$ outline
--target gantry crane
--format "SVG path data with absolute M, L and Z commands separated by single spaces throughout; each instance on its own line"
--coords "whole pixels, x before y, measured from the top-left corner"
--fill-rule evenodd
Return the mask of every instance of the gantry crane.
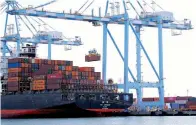
M 10 55 L 9 57 L 18 57 L 21 47 L 19 47 L 25 43 L 31 43 L 35 45 L 40 44 L 48 44 L 48 59 L 51 59 L 51 44 L 58 45 L 63 45 L 65 46 L 65 50 L 71 50 L 71 46 L 78 46 L 83 45 L 83 44 L 80 37 L 79 36 L 75 36 L 75 38 L 66 38 L 62 33 L 57 31 L 53 28 L 44 22 L 42 19 L 38 18 L 37 19 L 31 18 L 24 16 L 22 19 L 22 16 L 18 15 L 13 15 L 15 16 L 15 27 L 13 23 L 8 25 L 9 14 L 7 14 L 6 17 L 4 33 L 4 35 L 5 36 L 1 37 L 2 48 L 1 48 L 3 56 L 1 57 L 6 58 L 7 58 L 6 52 L 7 53 L 11 54 Z M 1 10 L 6 11 L 12 10 L 15 9 L 19 9 L 23 8 L 17 1 L 13 0 L 5 0 L 5 2 L 1 4 Z M 32 37 L 21 37 L 20 30 L 20 26 L 22 21 L 28 29 L 32 34 Z M 47 25 L 53 31 L 49 31 L 39 30 L 33 25 L 32 21 L 33 21 L 39 25 L 39 26 L 44 25 L 44 27 L 46 27 L 45 25 Z M 29 5 L 26 9 L 28 10 L 31 9 L 36 9 L 50 4 L 56 2 L 56 0 L 53 0 L 49 2 L 35 7 Z M 15 56 L 14 54 L 13 56 L 13 51 L 8 47 L 8 42 L 13 42 L 17 43 Z M 16 34 L 15 32 L 15 28 L 16 26 Z M 28 22 L 25 22 L 25 18 L 26 20 Z M 27 24 L 29 23 L 30 25 Z
M 184 20 L 184 22 L 179 24 L 174 22 L 173 17 L 173 13 L 165 11 L 155 12 L 152 13 L 146 12 L 138 0 L 137 1 L 138 5 L 140 6 L 143 11 L 140 15 L 138 12 L 139 17 L 133 18 L 129 18 L 129 14 L 127 4 L 132 3 L 129 1 L 122 0 L 124 11 L 121 15 L 119 12 L 120 8 L 120 2 L 114 3 L 111 4 L 111 14 L 108 13 L 109 4 L 111 3 L 107 0 L 106 5 L 105 14 L 102 18 L 101 13 L 101 8 L 99 8 L 99 16 L 94 16 L 92 9 L 92 15 L 84 15 L 76 13 L 63 13 L 35 10 L 37 9 L 15 9 L 7 11 L 8 14 L 15 15 L 21 15 L 35 17 L 39 17 L 68 20 L 81 21 L 92 22 L 93 26 L 99 26 L 102 22 L 103 28 L 103 45 L 102 68 L 102 77 L 105 83 L 107 83 L 106 78 L 106 73 L 107 51 L 107 34 L 109 35 L 121 58 L 124 62 L 124 84 L 118 84 L 118 88 L 123 88 L 125 92 L 129 92 L 129 89 L 136 89 L 137 91 L 138 106 L 143 109 L 147 106 L 157 106 L 161 109 L 165 108 L 164 107 L 164 89 L 163 66 L 163 58 L 162 35 L 162 29 L 190 30 L 193 29 L 190 21 Z M 140 31 L 142 27 L 151 27 L 158 28 L 159 58 L 159 74 L 151 61 L 147 52 L 140 39 Z M 128 61 L 129 53 L 128 55 L 129 46 L 128 48 L 129 42 L 129 26 L 136 37 L 137 49 L 137 77 L 136 79 L 131 70 L 128 66 Z M 141 49 L 142 49 L 150 64 L 154 72 L 157 77 L 157 82 L 145 82 L 141 81 Z M 124 39 L 124 57 L 121 53 L 111 33 L 107 27 L 110 24 L 115 24 L 124 25 L 124 32 L 125 30 Z M 160 98 L 159 102 L 142 102 L 142 88 L 158 88 L 159 92 L 159 96 Z M 128 71 L 134 80 L 129 83 L 128 76 Z M 114 11 L 115 7 L 118 10 L 116 14 Z M 133 4 L 130 5 L 134 8 Z

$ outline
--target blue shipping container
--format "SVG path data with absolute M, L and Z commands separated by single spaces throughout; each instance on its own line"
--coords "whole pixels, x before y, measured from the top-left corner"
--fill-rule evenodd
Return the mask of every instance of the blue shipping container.
M 58 66 L 58 70 L 62 70 L 62 66 Z
M 191 97 L 187 100 L 190 101 L 195 101 L 196 103 L 196 97 Z
M 186 104 L 179 104 L 179 109 L 185 109 L 186 108 Z
M 65 66 L 62 66 L 62 70 L 65 70 Z
M 21 63 L 8 63 L 8 68 L 20 68 L 22 66 Z
M 37 64 L 32 64 L 32 68 L 38 69 L 37 68 L 40 66 Z
M 179 109 L 179 104 L 177 103 L 172 103 L 170 104 L 172 109 Z

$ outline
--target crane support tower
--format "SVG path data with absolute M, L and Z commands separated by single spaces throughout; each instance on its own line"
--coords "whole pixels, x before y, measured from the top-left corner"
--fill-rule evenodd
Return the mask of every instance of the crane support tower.
M 129 92 L 129 89 L 136 89 L 137 93 L 137 101 L 138 105 L 141 109 L 145 109 L 146 106 L 156 106 L 163 110 L 164 106 L 164 91 L 163 62 L 162 29 L 183 30 L 189 30 L 193 29 L 192 25 L 190 20 L 185 19 L 183 23 L 174 23 L 173 13 L 164 11 L 156 12 L 147 12 L 138 0 L 137 0 L 138 4 L 142 10 L 140 14 L 138 12 L 130 1 L 126 0 L 119 1 L 119 2 L 116 6 L 108 0 L 106 2 L 105 14 L 101 17 L 101 8 L 99 8 L 99 16 L 95 16 L 92 9 L 92 15 L 83 15 L 81 12 L 73 13 L 70 10 L 70 13 L 63 13 L 47 11 L 42 11 L 34 9 L 15 9 L 7 11 L 8 14 L 13 15 L 21 15 L 33 17 L 41 17 L 48 18 L 69 20 L 91 22 L 95 26 L 100 26 L 102 23 L 103 31 L 103 43 L 102 66 L 102 77 L 105 83 L 107 83 L 106 79 L 107 49 L 107 36 L 110 37 L 120 56 L 124 63 L 124 80 L 123 84 L 118 84 L 118 87 L 124 89 L 124 92 Z M 141 41 L 140 34 L 142 27 L 150 27 L 158 29 L 158 41 L 159 47 L 158 45 L 159 55 L 159 67 L 158 71 L 154 66 L 146 50 Z M 129 48 L 129 34 L 131 28 L 136 38 L 137 48 L 137 77 L 133 74 L 131 70 L 128 66 Z M 153 83 L 151 82 L 143 82 L 141 79 L 141 50 L 143 51 L 154 72 L 157 77 L 157 81 Z M 112 24 L 118 24 L 124 26 L 124 55 L 122 55 L 109 29 L 108 30 L 108 25 Z M 160 98 L 158 102 L 142 102 L 142 88 L 157 88 L 159 91 L 159 96 Z M 129 12 L 130 8 L 127 6 L 131 6 L 138 16 L 135 18 L 130 18 L 129 13 L 134 14 Z M 123 5 L 124 11 L 121 15 L 119 11 L 120 5 L 121 4 Z M 129 83 L 128 77 L 128 73 L 131 75 L 133 80 Z M 110 4 L 112 5 L 111 10 L 111 15 L 108 9 Z M 115 13 L 115 7 L 118 10 Z

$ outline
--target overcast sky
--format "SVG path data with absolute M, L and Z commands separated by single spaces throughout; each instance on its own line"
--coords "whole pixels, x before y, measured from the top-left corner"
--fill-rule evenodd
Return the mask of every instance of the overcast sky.
M 196 30 L 187 31 L 183 31 L 181 36 L 171 36 L 171 30 L 163 30 L 164 62 L 165 94 L 171 96 L 180 95 L 178 96 L 187 95 L 187 88 L 189 91 L 189 95 L 196 96 L 196 84 L 194 80 L 196 67 L 194 64 L 196 64 L 196 60 L 194 55 L 196 52 L 196 45 L 194 37 L 196 33 Z M 86 22 L 70 21 L 54 19 L 49 19 L 43 18 L 46 22 L 57 30 L 63 32 L 64 36 L 68 37 L 81 36 L 84 45 L 79 47 L 73 47 L 71 51 L 64 51 L 64 46 L 52 46 L 52 59 L 65 59 L 74 61 L 74 65 L 85 66 L 95 66 L 97 71 L 101 71 L 102 67 L 101 62 L 85 63 L 84 58 L 87 53 L 89 49 L 96 48 L 98 52 L 102 53 L 102 27 L 94 27 L 89 23 Z M 195 25 L 196 19 L 196 15 L 192 12 L 196 12 L 195 4 L 193 4 L 193 0 L 161 0 L 155 0 L 165 11 L 169 11 L 173 12 L 176 20 L 182 20 L 185 18 L 191 19 L 193 25 Z M 107 78 L 113 78 L 115 82 L 119 82 L 120 78 L 123 82 L 123 64 L 121 59 L 111 41 L 108 35 L 108 57 Z M 156 28 L 144 28 L 144 31 L 142 31 L 141 39 L 153 63 L 158 70 L 158 33 Z M 43 9 L 54 11 L 63 11 L 68 12 L 71 7 L 73 11 L 78 10 L 86 0 L 59 0 L 58 2 L 48 6 Z M 130 28 L 129 58 L 129 65 L 136 77 L 136 54 L 135 47 L 136 45 L 134 36 Z M 114 25 L 110 25 L 109 28 L 123 54 L 123 49 L 124 31 L 123 26 Z M 143 81 L 156 81 L 153 71 L 144 54 L 143 53 L 142 59 L 142 63 Z M 96 0 L 92 6 L 84 13 L 87 14 L 91 14 L 91 9 L 94 8 L 97 16 L 98 14 L 98 7 L 102 7 L 102 13 L 104 12 L 106 0 Z M 20 0 L 19 3 L 25 7 L 30 4 L 34 6 L 47 2 L 47 0 L 42 0 L 42 2 L 39 0 Z M 38 56 L 43 58 L 47 58 L 47 46 L 43 45 L 39 45 L 38 52 Z M 21 35 L 26 37 L 32 35 L 27 29 L 21 21 Z M 1 37 L 3 34 L 5 19 L 5 14 L 0 14 L 0 25 L 1 29 L 0 31 Z M 155 90 L 144 89 L 144 96 L 157 96 L 158 92 Z M 130 17 L 135 17 L 135 13 L 132 9 L 130 12 L 129 10 Z M 138 6 L 135 2 L 133 4 L 138 8 Z M 33 24 L 38 28 L 37 24 L 34 22 Z M 161 10 L 160 9 L 156 7 L 157 10 Z M 148 2 L 151 0 L 145 0 Z M 121 9 L 123 7 L 121 3 Z

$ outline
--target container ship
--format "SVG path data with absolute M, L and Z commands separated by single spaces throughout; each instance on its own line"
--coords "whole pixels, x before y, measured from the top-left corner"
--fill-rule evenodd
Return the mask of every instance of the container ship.
M 100 72 L 95 72 L 95 67 L 81 67 L 73 65 L 73 61 L 63 60 L 54 60 L 40 59 L 36 58 L 36 47 L 31 45 L 27 45 L 23 47 L 19 57 L 10 59 L 6 62 L 4 62 L 7 67 L 6 71 L 1 78 L 2 87 L 1 100 L 1 118 L 11 118 L 48 117 L 90 117 L 103 115 L 108 114 L 115 112 L 122 112 L 133 104 L 133 94 L 123 93 L 118 93 L 117 90 L 118 90 L 117 86 L 110 81 L 106 86 L 102 81 Z M 90 56 L 87 60 L 95 61 L 97 58 Z

